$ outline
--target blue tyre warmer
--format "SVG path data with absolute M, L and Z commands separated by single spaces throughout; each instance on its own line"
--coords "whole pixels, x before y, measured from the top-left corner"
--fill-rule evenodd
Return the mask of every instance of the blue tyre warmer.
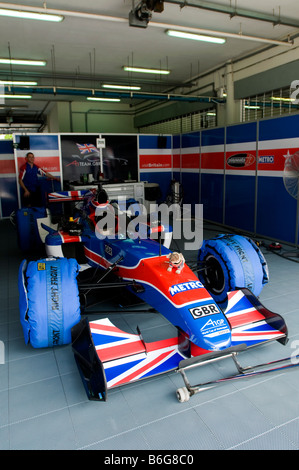
M 218 235 L 220 236 L 204 241 L 198 253 L 198 259 L 199 263 L 208 263 L 215 260 L 218 267 L 221 266 L 224 278 L 222 288 L 215 289 L 207 287 L 216 302 L 221 303 L 225 302 L 227 298 L 227 292 L 240 288 L 248 288 L 255 296 L 259 295 L 263 287 L 269 280 L 269 275 L 266 261 L 262 253 L 256 244 L 249 238 L 238 235 Z M 198 272 L 199 278 L 204 285 L 207 286 L 207 272 L 204 270 Z
M 60 258 L 44 259 L 28 262 L 25 260 L 20 264 L 18 281 L 19 293 L 19 301 L 20 317 L 26 344 L 30 343 L 35 348 L 51 347 L 71 343 L 71 328 L 80 321 L 80 309 L 79 292 L 77 282 L 77 277 L 79 270 L 79 265 L 75 259 Z

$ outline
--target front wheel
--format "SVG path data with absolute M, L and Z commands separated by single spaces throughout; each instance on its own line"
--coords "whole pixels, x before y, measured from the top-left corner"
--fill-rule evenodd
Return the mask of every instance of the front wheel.
M 221 304 L 226 303 L 227 297 L 227 293 L 238 288 L 248 288 L 255 296 L 259 295 L 264 285 L 268 282 L 269 278 L 267 263 L 263 255 L 258 247 L 250 238 L 238 235 L 221 235 L 203 242 L 198 254 L 198 263 L 204 267 L 198 271 L 198 276 L 201 281 L 217 303 Z
M 189 401 L 190 397 L 190 395 L 188 389 L 186 387 L 182 387 L 182 388 L 177 389 L 176 394 L 178 401 L 182 403 L 185 402 Z

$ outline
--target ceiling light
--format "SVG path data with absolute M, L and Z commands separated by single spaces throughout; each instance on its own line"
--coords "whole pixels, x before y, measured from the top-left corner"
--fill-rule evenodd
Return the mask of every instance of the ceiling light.
M 3 99 L 9 98 L 12 99 L 31 99 L 32 97 L 31 95 L 27 95 L 23 94 L 25 95 L 9 94 L 0 94 L 0 98 Z
M 194 40 L 207 42 L 219 44 L 223 44 L 227 41 L 224 38 L 208 36 L 200 34 L 197 34 L 186 32 L 174 30 L 166 30 L 166 34 L 172 37 L 176 37 L 178 38 Z
M 123 69 L 124 71 L 135 72 L 143 73 L 160 74 L 167 75 L 171 72 L 168 70 L 147 68 L 139 67 L 124 66 Z
M 33 86 L 37 85 L 37 82 L 31 81 L 22 81 L 4 80 L 0 80 L 0 85 L 9 85 L 26 86 Z
M 134 90 L 139 90 L 142 88 L 139 86 L 133 86 L 121 85 L 103 84 L 102 86 L 103 88 L 114 89 Z
M 39 66 L 44 66 L 46 65 L 46 61 L 39 60 L 23 59 L 14 59 L 0 58 L 0 62 L 1 64 L 16 65 L 20 65 Z
M 0 8 L 0 16 L 12 17 L 26 19 L 40 20 L 45 21 L 60 22 L 65 18 L 61 15 L 57 15 L 45 13 L 38 13 L 27 11 L 16 10 L 12 9 L 8 9 Z
M 280 101 L 291 102 L 296 100 L 294 98 L 290 98 L 276 97 L 270 97 L 271 100 L 278 101 Z
M 256 105 L 244 105 L 244 108 L 247 109 L 260 109 L 260 106 Z
M 93 97 L 87 97 L 87 100 L 94 101 L 99 101 L 114 102 L 118 102 L 121 100 L 118 98 L 109 98 Z

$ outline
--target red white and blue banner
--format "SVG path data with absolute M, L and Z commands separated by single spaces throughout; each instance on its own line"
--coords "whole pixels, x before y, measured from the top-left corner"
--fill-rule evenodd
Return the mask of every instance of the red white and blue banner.
M 225 128 L 216 128 L 202 131 L 201 136 L 201 166 L 200 171 L 201 175 L 200 180 L 200 186 L 201 202 L 203 205 L 203 217 L 205 219 L 221 223 L 223 222 L 224 192 L 224 163 L 225 141 Z
M 140 181 L 146 181 L 150 183 L 158 183 L 162 193 L 161 201 L 165 200 L 172 176 L 173 163 L 172 146 L 172 136 L 140 135 L 138 139 L 139 171 Z
M 16 172 L 14 154 L 13 143 L 12 138 L 8 140 L 1 140 L 0 143 L 0 218 L 5 217 L 9 217 L 12 212 L 18 208 L 17 184 L 16 177 Z
M 255 202 L 255 182 L 257 163 L 256 149 L 257 145 L 256 136 L 257 138 L 256 122 L 229 126 L 226 129 L 225 156 L 225 188 L 224 211 L 224 223 L 229 226 L 236 227 L 248 231 L 254 232 Z
M 291 188 L 292 181 L 285 172 L 286 165 L 290 158 L 299 148 L 299 115 L 291 115 L 259 122 L 258 157 L 257 189 L 256 220 L 256 228 L 258 233 L 283 241 L 294 243 L 298 243 L 297 210 L 298 198 Z M 298 191 L 298 181 L 296 186 Z

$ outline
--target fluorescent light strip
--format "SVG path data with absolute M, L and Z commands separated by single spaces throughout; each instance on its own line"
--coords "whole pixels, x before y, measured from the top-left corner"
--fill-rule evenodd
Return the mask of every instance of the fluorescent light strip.
M 4 80 L 0 80 L 0 85 L 9 85 L 26 86 L 33 86 L 37 85 L 37 82 L 31 81 L 20 81 Z
M 271 97 L 270 99 L 276 101 L 280 101 L 291 102 L 296 100 L 293 98 L 276 97 L 275 97 Z
M 142 87 L 137 86 L 117 85 L 103 84 L 102 87 L 108 89 L 116 89 L 133 90 L 140 90 L 141 88 Z
M 160 74 L 167 75 L 171 72 L 168 70 L 147 68 L 139 67 L 123 66 L 123 70 L 125 71 L 134 72 L 154 74 Z
M 121 100 L 118 98 L 108 98 L 92 97 L 87 97 L 87 100 L 94 101 L 99 101 L 114 102 L 118 102 Z
M 0 98 L 3 99 L 8 99 L 6 98 L 15 99 L 30 99 L 33 97 L 30 95 L 20 95 L 14 94 L 16 95 L 10 94 L 0 94 Z
M 47 21 L 56 22 L 60 22 L 65 18 L 61 15 L 56 15 L 45 13 L 36 13 L 28 11 L 23 11 L 11 9 L 8 9 L 0 8 L 0 16 L 12 17 L 16 18 L 29 19 Z
M 39 60 L 23 59 L 14 59 L 0 58 L 0 62 L 1 64 L 14 65 L 20 65 L 39 66 L 44 66 L 46 65 L 46 61 Z
M 166 30 L 166 34 L 171 37 L 177 37 L 177 38 L 193 40 L 202 41 L 212 43 L 220 44 L 224 44 L 226 41 L 224 38 L 208 36 L 200 34 L 197 34 L 180 31 L 174 30 Z

